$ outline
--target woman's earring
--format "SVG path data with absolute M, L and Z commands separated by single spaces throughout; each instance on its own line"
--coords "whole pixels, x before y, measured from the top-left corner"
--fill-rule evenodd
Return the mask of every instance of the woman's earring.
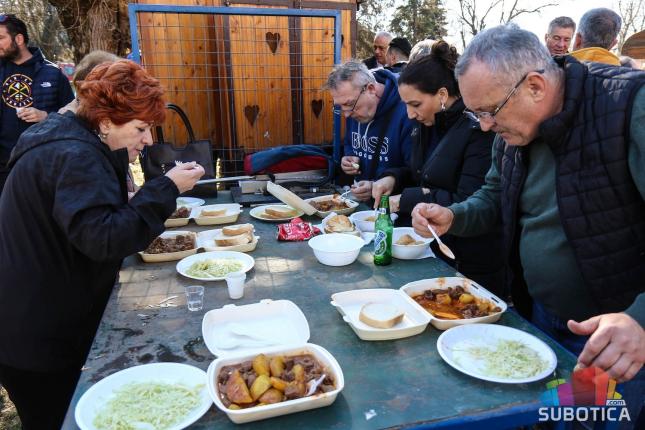
M 444 102 L 442 100 L 441 105 L 441 111 L 445 111 L 446 110 Z
M 107 138 L 108 135 L 105 133 L 99 132 L 98 135 L 100 139 L 100 140 L 104 142 Z

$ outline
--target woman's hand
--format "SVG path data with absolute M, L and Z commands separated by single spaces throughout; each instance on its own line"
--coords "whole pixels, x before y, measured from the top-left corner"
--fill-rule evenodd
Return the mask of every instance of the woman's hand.
M 190 190 L 194 187 L 196 182 L 203 176 L 205 172 L 203 167 L 194 161 L 193 162 L 183 163 L 174 167 L 164 175 L 168 177 L 175 183 L 180 193 L 182 193 Z
M 454 217 L 453 211 L 434 203 L 418 203 L 412 211 L 412 226 L 416 233 L 424 237 L 433 237 L 428 228 L 429 223 L 435 230 L 439 236 L 445 234 L 449 229 L 452 224 Z
M 399 194 L 400 195 L 390 196 L 389 199 L 389 205 L 390 211 L 391 213 L 395 213 L 399 212 L 400 208 L 400 201 L 401 195 Z
M 394 188 L 396 181 L 393 176 L 386 176 L 374 182 L 372 186 L 372 196 L 375 200 L 374 209 L 378 208 L 381 196 L 384 195 L 390 195 Z

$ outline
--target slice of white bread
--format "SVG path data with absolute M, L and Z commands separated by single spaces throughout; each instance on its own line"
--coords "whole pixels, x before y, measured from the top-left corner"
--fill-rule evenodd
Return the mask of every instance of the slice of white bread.
M 355 230 L 354 226 L 351 221 L 347 216 L 343 215 L 337 215 L 330 218 L 327 222 L 325 227 L 325 231 L 329 233 L 338 232 L 336 233 L 345 232 L 351 232 Z
M 222 231 L 223 235 L 228 236 L 236 236 L 245 233 L 253 233 L 254 229 L 253 225 L 249 223 L 245 224 L 242 224 L 224 227 L 223 226 Z
M 281 207 L 265 207 L 265 213 L 268 217 L 273 218 L 284 218 L 293 217 L 297 215 L 297 211 L 291 208 Z
M 371 303 L 371 302 L 364 305 L 361 309 L 359 315 L 359 320 L 364 323 L 372 327 L 384 329 L 390 328 L 402 321 L 405 313 L 393 305 L 388 303 Z
M 253 236 L 251 232 L 246 232 L 241 234 L 233 236 L 219 236 L 214 238 L 216 246 L 228 246 L 243 245 L 249 243 L 253 241 Z
M 222 209 L 208 210 L 204 209 L 200 211 L 200 216 L 205 217 L 216 217 L 225 215 L 227 211 L 226 209 Z

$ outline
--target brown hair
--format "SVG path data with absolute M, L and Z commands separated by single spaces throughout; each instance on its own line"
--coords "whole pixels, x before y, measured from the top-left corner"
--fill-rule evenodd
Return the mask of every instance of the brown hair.
M 101 50 L 94 50 L 83 57 L 81 61 L 76 65 L 76 69 L 73 78 L 73 83 L 76 88 L 98 64 L 118 61 L 120 58 L 112 53 Z
M 154 124 L 160 124 L 165 118 L 165 106 L 164 91 L 158 80 L 154 78 L 142 67 L 130 60 L 120 60 L 113 63 L 100 64 L 93 69 L 80 84 L 78 89 L 79 107 L 76 115 L 84 119 L 97 130 L 101 121 L 108 119 L 116 125 L 121 125 L 135 119 Z

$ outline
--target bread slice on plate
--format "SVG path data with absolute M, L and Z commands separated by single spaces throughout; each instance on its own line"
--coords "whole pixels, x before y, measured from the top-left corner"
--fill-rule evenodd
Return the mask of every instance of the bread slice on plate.
M 403 320 L 405 313 L 392 304 L 386 303 L 373 303 L 371 302 L 364 305 L 361 309 L 359 315 L 359 320 L 368 325 L 375 328 L 387 329 L 394 326 Z
M 241 234 L 232 236 L 219 236 L 214 238 L 216 246 L 228 246 L 243 245 L 252 242 L 254 238 L 252 232 L 246 232 Z
M 226 236 L 236 236 L 245 233 L 253 233 L 254 229 L 253 225 L 249 223 L 243 224 L 230 226 L 222 228 L 222 234 Z
M 222 209 L 210 210 L 205 209 L 201 210 L 200 215 L 200 216 L 207 217 L 217 217 L 222 216 L 226 214 L 227 210 L 226 208 Z
M 265 212 L 269 217 L 276 218 L 286 218 L 293 217 L 297 215 L 297 211 L 293 209 L 289 208 L 275 207 L 265 207 Z

